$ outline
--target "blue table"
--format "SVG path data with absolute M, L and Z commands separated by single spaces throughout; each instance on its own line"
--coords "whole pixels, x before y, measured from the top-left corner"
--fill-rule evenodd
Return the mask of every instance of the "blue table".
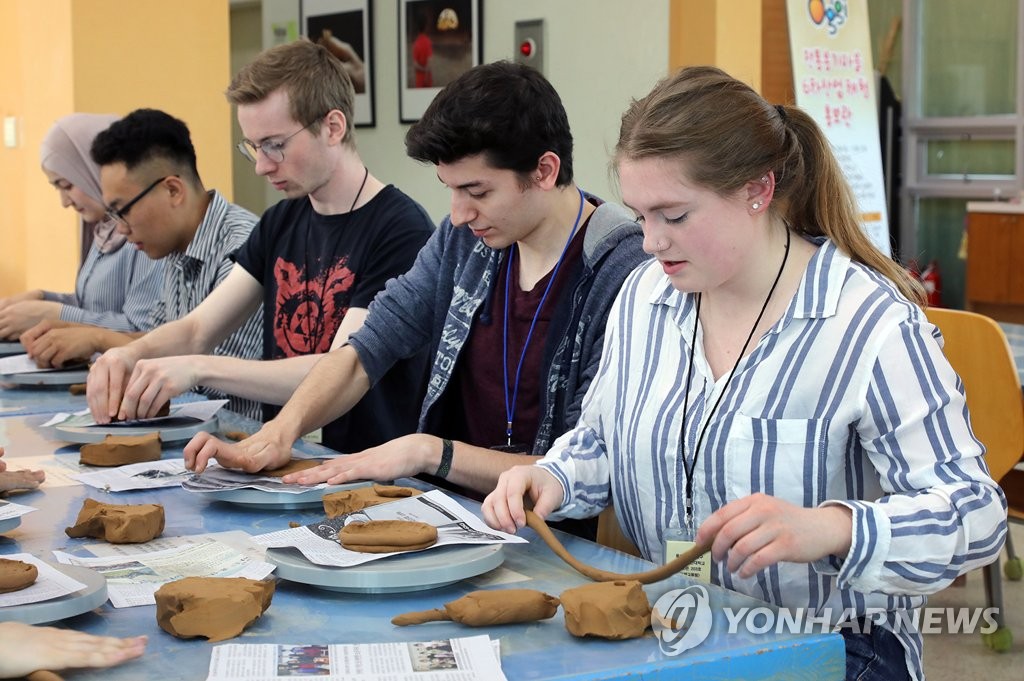
M 25 386 L 0 383 L 0 417 L 30 414 L 80 411 L 88 406 L 84 395 L 77 396 L 70 394 L 68 386 Z
M 565 630 L 561 609 L 553 619 L 534 624 L 471 629 L 447 622 L 402 628 L 389 624 L 392 616 L 404 612 L 434 608 L 480 587 L 466 581 L 431 591 L 371 595 L 333 592 L 279 580 L 271 608 L 234 643 L 359 643 L 424 641 L 485 633 L 501 640 L 502 666 L 508 679 L 628 679 L 721 678 L 744 679 L 790 678 L 842 679 L 845 668 L 844 644 L 839 634 L 729 633 L 721 607 L 764 607 L 764 603 L 715 587 L 709 587 L 714 623 L 710 636 L 700 646 L 674 657 L 663 655 L 652 633 L 636 640 L 615 642 L 574 638 Z M 220 502 L 208 502 L 179 488 L 111 494 L 89 487 L 59 487 L 18 495 L 14 501 L 41 509 L 23 517 L 22 525 L 0 537 L 0 555 L 25 551 L 52 561 L 52 549 L 74 550 L 91 540 L 70 540 L 61 530 L 72 524 L 86 496 L 110 503 L 160 503 L 165 506 L 167 521 L 164 537 L 242 529 L 254 535 L 286 528 L 290 521 L 309 522 L 323 515 L 315 509 L 300 511 L 253 510 Z M 69 679 L 206 679 L 212 645 L 201 639 L 180 641 L 157 628 L 153 606 L 115 609 L 107 603 L 97 610 L 62 622 L 61 626 L 111 636 L 150 635 L 145 657 L 114 669 L 74 672 Z M 502 568 L 531 578 L 507 587 L 540 589 L 554 595 L 587 581 L 560 561 L 527 529 L 529 544 L 507 546 Z M 14 456 L 54 453 L 61 445 L 37 431 L 31 417 L 0 418 L 5 428 L 0 439 Z M 561 535 L 570 551 L 584 561 L 607 570 L 629 573 L 653 567 L 644 561 L 568 535 Z M 691 585 L 679 577 L 647 588 L 651 602 L 667 590 Z M 254 423 L 240 417 L 228 420 L 232 427 L 255 429 Z M 166 449 L 166 457 L 180 456 L 181 449 Z M 461 500 L 469 509 L 479 510 L 474 502 Z M 319 446 L 305 444 L 300 447 L 315 452 Z

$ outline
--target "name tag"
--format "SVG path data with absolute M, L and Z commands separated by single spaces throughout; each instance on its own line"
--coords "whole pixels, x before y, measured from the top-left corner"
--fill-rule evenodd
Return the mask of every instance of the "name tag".
M 679 572 L 685 576 L 706 583 L 711 583 L 711 559 L 710 552 L 706 552 Z M 666 563 L 674 559 L 695 546 L 695 542 L 686 540 L 666 539 L 665 559 Z

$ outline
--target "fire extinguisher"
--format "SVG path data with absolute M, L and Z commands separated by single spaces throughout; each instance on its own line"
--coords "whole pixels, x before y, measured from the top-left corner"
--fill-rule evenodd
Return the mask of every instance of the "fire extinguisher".
M 932 260 L 924 270 L 920 274 L 920 278 L 927 294 L 927 302 L 930 307 L 942 307 L 941 286 L 941 277 L 937 261 Z

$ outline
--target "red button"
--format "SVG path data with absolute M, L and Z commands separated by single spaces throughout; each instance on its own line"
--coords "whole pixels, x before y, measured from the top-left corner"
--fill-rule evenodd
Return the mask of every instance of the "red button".
M 522 56 L 529 58 L 533 56 L 535 51 L 535 42 L 531 39 L 527 39 L 521 43 L 519 47 L 519 50 Z

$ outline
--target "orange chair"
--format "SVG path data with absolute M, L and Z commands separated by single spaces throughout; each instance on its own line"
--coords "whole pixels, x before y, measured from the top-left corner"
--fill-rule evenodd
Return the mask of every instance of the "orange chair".
M 973 431 L 986 448 L 985 458 L 993 479 L 997 481 L 1007 494 L 1011 519 L 1024 520 L 1024 472 L 1014 469 L 1024 455 L 1024 401 L 1019 377 L 1005 333 L 994 320 L 983 315 L 957 310 L 931 308 L 926 311 L 929 320 L 939 328 L 944 338 L 944 353 L 963 383 Z M 989 606 L 998 608 L 997 631 L 985 636 L 985 643 L 991 648 L 1001 652 L 1009 649 L 1012 643 L 1012 634 L 1003 623 L 1002 583 L 997 560 L 984 568 L 986 593 Z M 1021 580 L 1021 561 L 1015 554 L 1009 533 L 1005 544 L 1009 557 L 1005 567 L 1007 579 Z

